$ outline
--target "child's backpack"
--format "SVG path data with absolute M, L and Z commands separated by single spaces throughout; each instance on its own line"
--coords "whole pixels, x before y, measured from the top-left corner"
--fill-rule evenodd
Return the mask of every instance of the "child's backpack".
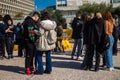
M 63 32 L 62 29 L 58 29 L 57 31 L 57 35 L 58 37 L 62 36 Z

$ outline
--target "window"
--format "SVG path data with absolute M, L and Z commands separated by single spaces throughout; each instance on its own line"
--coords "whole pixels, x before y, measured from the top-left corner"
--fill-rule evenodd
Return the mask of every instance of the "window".
M 58 0 L 57 3 L 58 6 L 67 6 L 67 1 L 65 0 Z
M 111 0 L 111 3 L 120 3 L 120 0 Z

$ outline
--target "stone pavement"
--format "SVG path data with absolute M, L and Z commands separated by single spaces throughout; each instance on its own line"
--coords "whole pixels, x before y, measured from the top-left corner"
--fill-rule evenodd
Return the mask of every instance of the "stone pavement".
M 111 72 L 104 70 L 100 70 L 99 72 L 89 71 L 81 70 L 80 67 L 82 61 L 71 60 L 70 57 L 71 51 L 66 51 L 65 55 L 64 53 L 58 54 L 52 54 L 53 68 L 53 72 L 51 74 L 35 75 L 28 75 L 24 74 L 24 58 L 14 57 L 14 59 L 7 60 L 9 59 L 0 60 L 0 80 L 120 80 L 120 51 L 118 55 L 119 56 L 114 56 L 114 59 L 115 71 L 111 71 Z M 18 55 L 17 54 L 16 50 L 14 53 L 14 56 Z M 45 63 L 45 59 L 43 57 L 43 59 Z

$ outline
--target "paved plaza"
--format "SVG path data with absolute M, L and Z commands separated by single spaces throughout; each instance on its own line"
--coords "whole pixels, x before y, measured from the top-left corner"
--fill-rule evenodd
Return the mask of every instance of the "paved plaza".
M 14 59 L 7 60 L 9 59 L 0 60 L 0 80 L 120 80 L 120 51 L 117 56 L 114 56 L 114 59 L 115 71 L 111 71 L 110 73 L 110 71 L 102 70 L 102 69 L 98 72 L 82 70 L 81 71 L 80 66 L 82 62 L 82 61 L 71 60 L 70 57 L 71 51 L 66 51 L 66 53 L 56 54 L 52 54 L 53 68 L 53 72 L 51 74 L 35 75 L 26 75 L 24 72 L 25 68 L 24 70 L 24 58 L 14 57 Z M 15 51 L 14 54 L 14 56 L 17 56 L 17 51 Z M 43 57 L 44 62 L 45 62 L 45 58 Z

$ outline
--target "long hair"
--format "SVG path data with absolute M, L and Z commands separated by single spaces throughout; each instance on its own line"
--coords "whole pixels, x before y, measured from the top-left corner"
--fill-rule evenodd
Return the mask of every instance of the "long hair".
M 107 20 L 114 24 L 113 18 L 111 12 L 107 11 L 108 12 L 103 13 L 103 16 L 104 20 Z
M 50 14 L 47 12 L 43 12 L 41 17 L 41 21 L 42 20 L 50 19 Z

